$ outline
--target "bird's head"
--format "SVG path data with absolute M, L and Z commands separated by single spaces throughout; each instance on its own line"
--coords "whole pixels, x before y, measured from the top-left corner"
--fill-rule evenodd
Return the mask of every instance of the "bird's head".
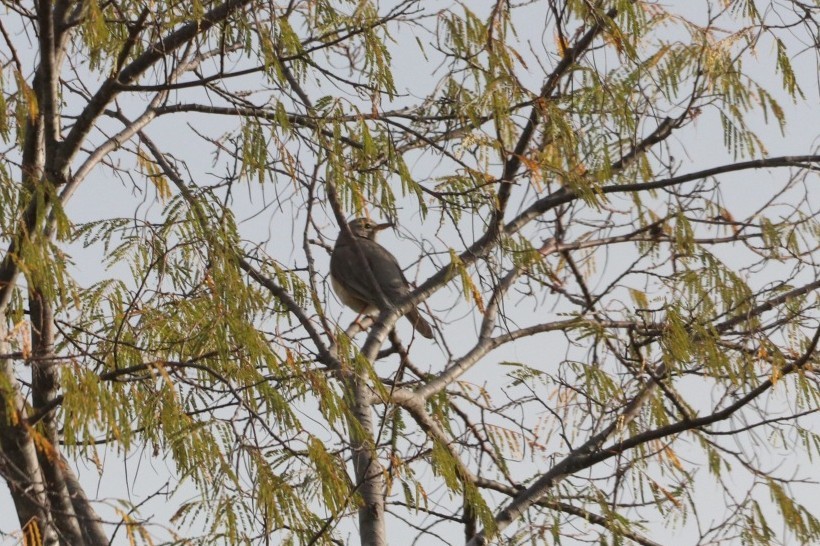
M 390 222 L 382 223 L 377 223 L 367 218 L 356 218 L 348 223 L 349 228 L 354 236 L 375 240 L 377 232 L 393 226 L 394 224 Z

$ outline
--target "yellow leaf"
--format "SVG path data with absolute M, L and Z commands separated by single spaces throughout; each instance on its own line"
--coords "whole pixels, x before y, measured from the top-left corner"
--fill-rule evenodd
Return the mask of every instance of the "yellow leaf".
M 20 350 L 24 359 L 31 358 L 32 350 L 31 331 L 29 323 L 25 320 L 20 320 L 13 328 L 10 333 L 12 336 L 16 336 L 19 344 Z
M 525 69 L 528 69 L 528 66 L 521 55 L 513 48 L 508 46 L 507 51 L 511 53 Z
M 666 447 L 664 451 L 666 456 L 676 469 L 681 470 L 679 471 L 684 471 L 684 468 L 679 459 L 674 452 L 670 447 Z
M 470 287 L 473 298 L 479 310 L 482 314 L 485 312 L 485 307 L 480 293 L 475 284 L 470 281 Z
M 27 430 L 37 450 L 44 454 L 47 458 L 58 466 L 64 465 L 64 463 L 51 442 L 34 428 L 26 425 Z
M 154 185 L 156 189 L 159 199 L 164 203 L 168 201 L 172 194 L 168 181 L 165 177 L 159 176 L 152 176 L 148 178 Z
M 543 191 L 543 183 L 545 179 L 541 166 L 537 160 L 531 157 L 522 155 L 518 156 L 528 172 L 530 181 L 535 187 L 537 192 Z
M 31 518 L 23 527 L 23 546 L 43 546 L 42 537 L 38 523 L 36 518 Z
M 648 299 L 645 293 L 637 289 L 629 288 L 629 291 L 633 300 L 638 307 L 642 309 L 647 309 L 649 306 Z
M 154 161 L 153 161 L 140 150 L 137 151 L 137 164 L 144 170 L 147 177 L 155 187 L 159 198 L 162 202 L 166 202 L 172 195 L 169 182 L 166 177 L 162 176 L 161 170 Z
M 731 222 L 735 222 L 736 220 L 735 219 L 728 209 L 724 208 L 720 209 L 719 219 L 722 219 Z
M 472 280 L 463 263 L 454 250 L 450 249 L 450 253 L 452 262 L 451 262 L 456 271 L 459 275 L 462 283 L 462 287 L 465 298 L 468 302 L 472 298 L 479 309 L 483 314 L 485 311 L 485 307 L 480 292 Z
M 158 371 L 160 375 L 164 380 L 176 398 L 176 392 L 174 389 L 174 382 L 167 370 L 163 361 L 157 361 L 153 362 L 152 369 Z
M 680 503 L 669 491 L 659 484 L 652 479 L 652 484 L 656 490 L 660 491 L 664 496 L 678 508 L 682 507 Z
M 583 163 L 580 163 L 576 164 L 571 173 L 577 176 L 583 176 L 587 174 L 588 170 L 584 164 Z
M 566 39 L 563 35 L 556 35 L 555 40 L 557 49 L 561 56 L 564 56 L 569 48 L 568 43 Z
M 15 71 L 15 76 L 17 83 L 19 89 L 27 107 L 29 120 L 33 120 L 38 117 L 39 111 L 39 107 L 36 94 L 33 89 L 29 87 L 23 76 L 19 72 Z
M 286 357 L 285 362 L 290 369 L 296 371 L 298 367 L 292 351 L 288 348 L 286 348 Z
M 777 383 L 782 376 L 782 372 L 780 368 L 778 367 L 774 367 L 770 378 L 773 386 Z

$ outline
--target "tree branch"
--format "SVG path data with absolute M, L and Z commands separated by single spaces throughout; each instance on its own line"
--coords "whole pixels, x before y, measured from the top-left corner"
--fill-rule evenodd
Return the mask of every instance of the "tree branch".
M 227 0 L 222 4 L 204 14 L 202 18 L 184 24 L 150 47 L 117 74 L 108 78 L 89 101 L 60 147 L 59 156 L 55 162 L 55 168 L 66 170 L 97 119 L 107 106 L 121 91 L 123 86 L 133 82 L 152 66 L 161 60 L 166 59 L 169 54 L 187 43 L 196 36 L 205 33 L 217 24 L 225 20 L 251 2 L 251 0 Z
M 729 406 L 706 417 L 685 420 L 637 434 L 626 440 L 604 448 L 603 444 L 613 431 L 622 430 L 636 416 L 638 411 L 654 390 L 655 382 L 650 383 L 629 403 L 620 416 L 604 429 L 568 455 L 524 490 L 506 507 L 496 516 L 497 532 L 501 532 L 524 513 L 528 508 L 544 496 L 549 490 L 566 477 L 644 443 L 708 425 L 727 419 L 740 409 L 771 388 L 774 383 L 769 379 Z M 818 327 L 805 353 L 796 361 L 783 367 L 780 371 L 781 377 L 799 369 L 816 356 L 815 351 L 820 340 L 820 329 Z M 485 545 L 488 538 L 483 531 L 468 542 L 467 546 Z M 662 364 L 657 377 L 665 375 L 665 368 Z

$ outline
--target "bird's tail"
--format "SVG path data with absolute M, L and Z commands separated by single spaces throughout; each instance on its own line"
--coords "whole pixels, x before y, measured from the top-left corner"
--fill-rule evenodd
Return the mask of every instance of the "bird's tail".
M 422 336 L 428 339 L 434 339 L 433 331 L 431 326 L 420 314 L 417 308 L 413 308 L 404 315 L 406 316 L 411 323 L 416 331 Z

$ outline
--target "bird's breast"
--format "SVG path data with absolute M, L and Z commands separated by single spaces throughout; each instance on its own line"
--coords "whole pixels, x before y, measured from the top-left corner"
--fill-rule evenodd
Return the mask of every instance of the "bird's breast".
M 347 288 L 331 273 L 330 278 L 332 288 L 343 304 L 352 309 L 358 313 L 362 313 L 369 314 L 376 311 L 376 307 L 359 298 Z

